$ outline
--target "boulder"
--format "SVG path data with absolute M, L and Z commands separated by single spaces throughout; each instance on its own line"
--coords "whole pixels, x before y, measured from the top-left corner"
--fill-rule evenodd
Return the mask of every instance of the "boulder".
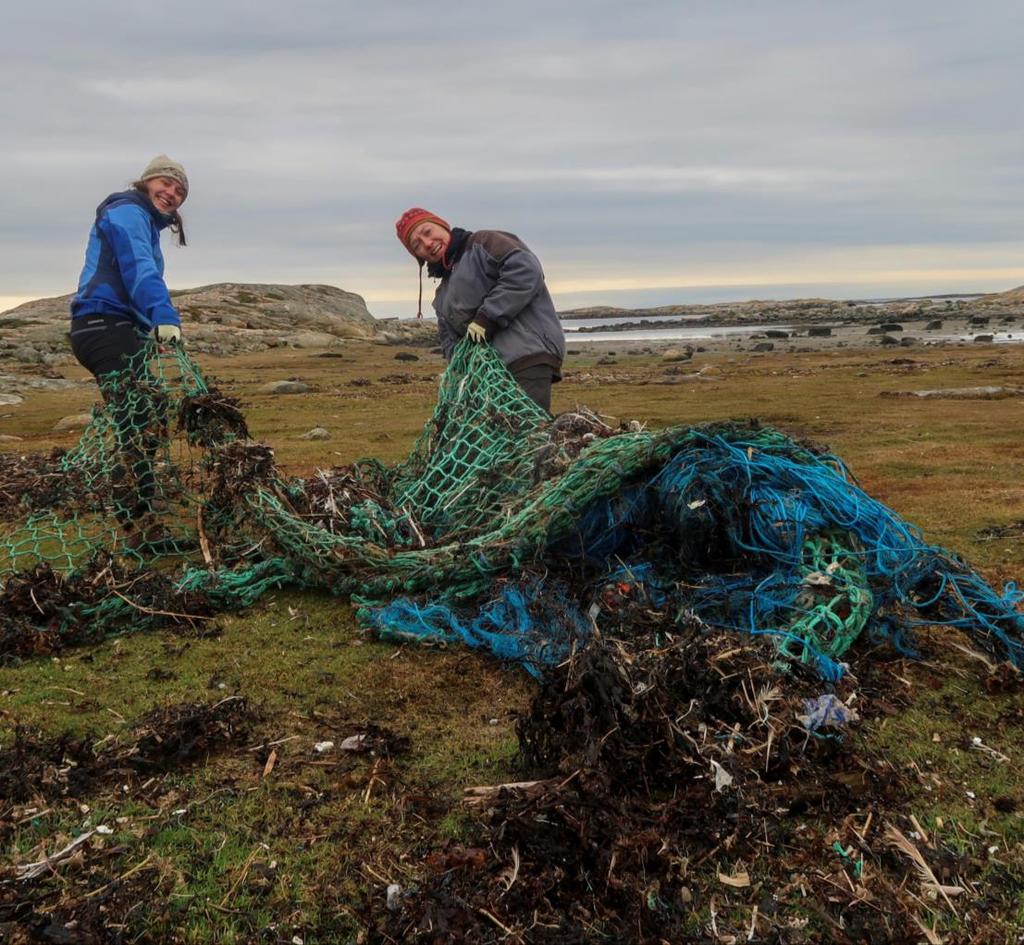
M 410 352 L 401 351 L 394 355 L 394 360 L 406 362 L 419 361 L 419 356 Z
M 330 438 L 330 432 L 325 428 L 317 426 L 313 428 L 306 433 L 299 436 L 298 439 L 305 440 L 326 440 Z
M 832 334 L 832 329 L 828 326 L 817 326 L 811 325 L 808 330 L 808 337 L 830 337 Z
M 258 392 L 277 395 L 282 394 L 300 394 L 310 392 L 310 387 L 305 382 L 289 380 L 281 380 L 266 383 L 257 388 Z
M 766 352 L 773 351 L 775 347 L 774 343 L 770 342 L 760 342 L 753 347 L 752 351 L 757 352 Z
M 56 432 L 60 432 L 77 429 L 83 429 L 90 424 L 94 416 L 90 413 L 80 413 L 82 414 L 69 415 L 62 418 L 54 425 L 53 430 Z
M 943 329 L 943 324 L 942 320 L 937 319 L 931 321 L 926 325 L 924 330 L 929 331 L 935 331 Z
M 661 358 L 663 362 L 673 363 L 687 361 L 693 358 L 694 349 L 691 346 L 687 345 L 681 348 L 675 347 L 668 348 L 664 351 Z
M 324 348 L 337 344 L 338 338 L 335 334 L 321 331 L 309 330 L 302 330 L 287 338 L 291 346 L 302 349 L 313 348 Z
M 883 333 L 902 332 L 904 329 L 901 324 L 892 322 L 883 322 L 878 326 Z
M 992 343 L 994 340 L 994 335 L 990 334 L 981 334 L 974 337 L 973 340 L 974 343 Z

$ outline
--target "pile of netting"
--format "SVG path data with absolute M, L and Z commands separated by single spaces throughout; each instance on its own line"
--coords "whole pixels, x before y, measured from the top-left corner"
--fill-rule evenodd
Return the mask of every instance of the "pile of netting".
M 926 544 L 919 531 L 861 490 L 838 457 L 752 422 L 615 431 L 584 407 L 553 419 L 526 397 L 491 348 L 466 343 L 460 346 L 442 380 L 436 409 L 405 462 L 391 467 L 369 459 L 300 479 L 281 475 L 269 447 L 251 442 L 238 403 L 209 385 L 183 348 L 161 353 L 151 347 L 103 388 L 104 399 L 75 449 L 46 456 L 0 455 L 0 652 L 7 656 L 53 651 L 77 640 L 169 623 L 196 624 L 220 612 L 250 606 L 272 587 L 320 588 L 356 601 L 360 620 L 382 636 L 439 643 L 463 642 L 520 663 L 536 675 L 564 659 L 625 602 L 647 604 L 673 624 L 695 618 L 708 627 L 770 637 L 781 664 L 806 663 L 831 680 L 841 676 L 843 655 L 862 634 L 912 653 L 914 626 L 940 623 L 962 627 L 985 650 L 1018 666 L 1024 663 L 1024 623 L 1015 586 L 998 593 L 952 552 Z

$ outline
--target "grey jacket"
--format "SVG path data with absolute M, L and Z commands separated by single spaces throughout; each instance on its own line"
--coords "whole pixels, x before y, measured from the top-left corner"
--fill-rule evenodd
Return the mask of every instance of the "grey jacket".
M 433 304 L 438 320 L 440 340 L 445 357 L 449 359 L 456 344 L 465 335 L 469 322 L 476 321 L 487 329 L 488 338 L 507 366 L 514 371 L 540 365 L 552 366 L 555 379 L 560 379 L 560 368 L 565 355 L 565 337 L 545 282 L 540 261 L 514 234 L 499 231 L 481 230 L 471 234 L 461 255 L 450 272 L 445 273 L 436 291 Z

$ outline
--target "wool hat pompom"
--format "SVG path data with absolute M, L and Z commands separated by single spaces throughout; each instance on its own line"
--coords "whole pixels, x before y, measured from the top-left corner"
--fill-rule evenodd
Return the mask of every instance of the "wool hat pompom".
M 189 188 L 188 179 L 183 165 L 173 160 L 165 154 L 160 154 L 152 159 L 142 173 L 139 180 L 146 181 L 158 177 L 168 177 L 181 185 L 187 195 Z
M 417 225 L 426 222 L 433 222 L 451 233 L 451 226 L 444 219 L 429 211 L 421 208 L 410 208 L 401 215 L 395 224 L 397 237 L 411 254 L 412 250 L 409 243 L 409 238 Z

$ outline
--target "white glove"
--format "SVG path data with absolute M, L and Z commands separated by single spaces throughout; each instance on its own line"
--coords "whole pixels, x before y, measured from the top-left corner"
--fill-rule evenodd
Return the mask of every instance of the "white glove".
M 154 337 L 158 344 L 176 344 L 181 342 L 181 330 L 179 326 L 170 324 L 157 324 L 154 328 Z
M 478 344 L 486 342 L 486 329 L 481 325 L 476 322 L 470 322 L 466 331 L 466 335 L 472 343 Z

